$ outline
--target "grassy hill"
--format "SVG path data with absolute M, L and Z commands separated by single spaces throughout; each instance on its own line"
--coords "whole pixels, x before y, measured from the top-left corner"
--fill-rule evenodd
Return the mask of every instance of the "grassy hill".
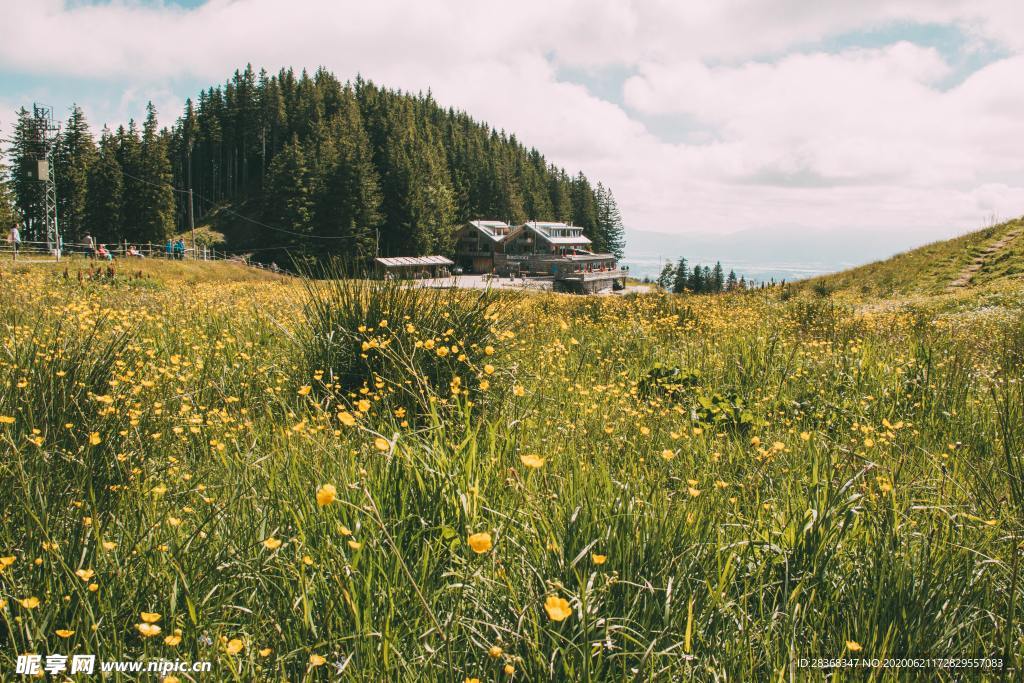
M 801 287 L 815 288 L 824 291 L 846 291 L 871 296 L 887 297 L 910 294 L 939 294 L 980 287 L 1009 279 L 1024 282 L 1024 218 L 1018 218 L 1001 224 L 966 234 L 957 238 L 933 243 L 897 255 L 885 260 L 833 274 L 812 278 L 801 283 Z

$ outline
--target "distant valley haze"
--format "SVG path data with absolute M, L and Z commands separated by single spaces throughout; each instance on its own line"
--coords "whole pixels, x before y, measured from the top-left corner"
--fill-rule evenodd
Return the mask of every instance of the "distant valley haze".
M 726 233 L 696 231 L 683 233 L 626 230 L 626 252 L 622 261 L 635 277 L 656 278 L 665 263 L 685 257 L 689 263 L 713 266 L 719 260 L 727 273 L 732 268 L 737 275 L 763 282 L 800 279 L 837 271 L 880 260 L 934 241 L 956 236 L 986 225 L 979 224 L 971 227 L 911 231 L 898 229 L 884 230 L 847 229 L 807 230 L 788 228 L 760 229 L 755 228 Z

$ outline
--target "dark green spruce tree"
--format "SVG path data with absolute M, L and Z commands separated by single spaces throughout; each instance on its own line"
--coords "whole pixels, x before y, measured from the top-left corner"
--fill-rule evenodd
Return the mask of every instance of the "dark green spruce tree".
M 0 239 L 13 223 L 20 221 L 15 206 L 15 199 L 8 166 L 4 162 L 3 154 L 0 154 Z
M 17 121 L 8 151 L 8 157 L 10 161 L 11 187 L 14 197 L 15 208 L 22 221 L 21 237 L 23 241 L 40 241 L 45 239 L 45 220 L 41 185 L 36 178 L 36 164 L 42 153 L 35 141 L 35 122 L 32 114 L 23 107 L 17 113 Z
M 298 259 L 314 249 L 307 237 L 312 234 L 313 200 L 311 191 L 312 183 L 305 152 L 296 134 L 275 158 L 268 171 L 264 197 L 262 217 L 265 224 L 262 243 L 269 249 L 288 250 Z
M 602 251 L 613 254 L 618 258 L 623 258 L 625 247 L 625 231 L 621 214 L 611 189 L 598 182 L 596 196 L 597 212 L 597 234 L 601 235 L 604 242 Z
M 687 260 L 681 257 L 676 268 L 672 290 L 676 294 L 684 292 L 688 287 L 692 290 L 690 277 L 690 273 L 688 269 Z
M 101 135 L 96 158 L 89 171 L 84 216 L 84 222 L 79 239 L 87 232 L 97 240 L 116 243 L 125 238 L 123 223 L 124 193 L 124 178 L 118 156 L 118 140 L 113 136 L 108 128 L 104 127 Z
M 709 283 L 709 290 L 716 293 L 723 291 L 725 282 L 724 272 L 720 262 L 717 262 L 710 274 Z
M 139 210 L 136 227 L 139 241 L 160 244 L 174 233 L 175 223 L 175 200 L 172 182 L 171 163 L 168 155 L 167 142 L 158 129 L 156 108 L 149 102 L 140 146 L 138 169 L 141 174 L 137 188 L 141 195 L 138 205 Z
M 97 149 L 82 110 L 77 104 L 72 107 L 71 114 L 55 148 L 55 178 L 58 214 L 58 222 L 62 238 L 67 243 L 77 243 L 84 233 L 86 209 L 88 193 L 88 179 L 91 168 L 97 157 Z
M 374 256 L 377 232 L 382 225 L 381 203 L 382 199 L 377 172 L 373 164 L 373 153 L 364 127 L 356 98 L 351 88 L 346 88 L 341 96 L 338 112 L 329 129 L 333 150 L 315 200 L 315 231 L 317 235 L 333 238 L 327 248 L 355 262 L 363 262 Z

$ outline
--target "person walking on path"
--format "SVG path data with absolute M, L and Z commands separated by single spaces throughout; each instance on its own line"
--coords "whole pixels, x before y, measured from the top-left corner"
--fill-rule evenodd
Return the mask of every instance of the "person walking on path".
M 93 238 L 90 233 L 86 233 L 83 239 L 85 244 L 86 250 L 86 254 L 87 258 L 93 258 L 95 255 L 95 242 Z
M 10 229 L 7 239 L 10 244 L 11 244 L 13 253 L 13 259 L 17 260 L 18 255 L 21 242 L 20 234 L 17 223 L 14 223 Z

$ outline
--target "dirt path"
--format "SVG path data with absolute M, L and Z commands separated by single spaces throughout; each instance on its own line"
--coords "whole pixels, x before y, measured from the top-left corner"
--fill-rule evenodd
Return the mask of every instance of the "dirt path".
M 1022 229 L 1018 228 L 1005 235 L 997 241 L 986 246 L 978 256 L 961 271 L 957 278 L 950 283 L 947 287 L 947 291 L 954 290 L 970 285 L 974 277 L 983 267 L 988 259 L 1002 250 L 1020 234 Z

